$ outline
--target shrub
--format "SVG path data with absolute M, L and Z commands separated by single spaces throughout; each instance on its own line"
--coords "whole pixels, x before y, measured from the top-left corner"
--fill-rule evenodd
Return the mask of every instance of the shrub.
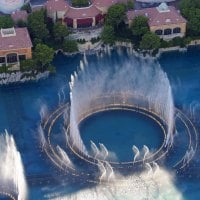
M 2 65 L 1 67 L 0 65 L 0 73 L 6 73 L 8 71 L 8 67 L 7 69 L 6 65 Z
M 91 39 L 91 43 L 94 44 L 100 41 L 100 37 L 96 37 L 98 38 L 93 38 Z
M 71 53 L 79 51 L 78 50 L 78 45 L 76 41 L 74 40 L 66 40 L 63 44 L 63 51 L 66 52 Z
M 79 39 L 76 41 L 80 44 L 85 44 L 86 42 L 86 40 L 84 39 Z
M 26 60 L 20 61 L 20 70 L 23 71 L 29 71 L 34 69 L 35 67 L 36 69 L 36 63 L 33 59 L 30 59 Z

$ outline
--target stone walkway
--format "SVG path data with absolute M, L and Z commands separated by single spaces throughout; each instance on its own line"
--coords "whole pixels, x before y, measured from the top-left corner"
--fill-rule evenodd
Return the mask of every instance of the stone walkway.
M 91 40 L 92 38 L 96 38 L 100 36 L 103 29 L 104 28 L 100 27 L 96 29 L 86 30 L 80 30 L 80 31 L 78 30 L 68 36 L 68 39 L 72 39 L 74 40 L 81 39 L 85 39 L 87 41 Z

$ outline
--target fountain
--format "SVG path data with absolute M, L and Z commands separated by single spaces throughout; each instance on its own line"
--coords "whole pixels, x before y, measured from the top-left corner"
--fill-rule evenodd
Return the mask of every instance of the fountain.
M 145 166 L 147 170 L 147 176 L 153 175 L 152 174 L 153 171 L 151 165 L 149 163 L 145 163 Z
M 145 160 L 149 153 L 149 148 L 145 145 L 144 144 L 143 149 L 144 153 L 143 162 L 145 162 Z
M 101 152 L 102 153 L 100 153 L 103 160 L 104 160 L 108 157 L 109 153 L 107 149 L 104 145 L 105 144 L 99 143 L 100 148 Z
M 146 199 L 150 200 L 157 199 L 167 199 L 182 200 L 183 198 L 181 192 L 177 189 L 175 185 L 173 176 L 168 172 L 160 168 L 160 171 L 154 176 L 147 176 L 145 170 L 142 174 L 127 176 L 128 177 L 123 177 L 119 175 L 115 177 L 115 181 L 109 182 L 105 184 L 103 182 L 95 187 L 91 188 L 87 188 L 79 191 L 75 193 L 64 195 L 60 194 L 52 196 L 53 197 L 49 196 L 49 199 L 56 200 L 62 199 L 75 200 L 75 199 L 82 200 L 106 200 L 117 199 L 122 200 L 120 199 L 127 200 L 142 200 Z
M 84 65 L 83 61 L 80 61 L 80 68 L 83 72 L 84 70 Z
M 195 152 L 192 146 L 190 149 L 188 149 L 183 159 L 183 164 L 182 168 L 185 166 L 189 164 L 189 162 L 193 156 L 194 156 Z
M 106 164 L 107 176 L 107 180 L 108 182 L 114 179 L 115 177 L 113 169 L 109 162 L 106 161 L 105 164 Z
M 13 136 L 10 136 L 6 130 L 5 129 L 5 134 L 0 135 L 0 160 L 3 162 L 0 167 L 0 178 L 1 176 L 0 183 L 0 192 L 5 192 L 12 195 L 12 193 L 16 194 L 18 196 L 18 200 L 25 200 L 27 197 L 27 187 L 24 172 L 23 165 L 20 154 L 17 150 Z
M 44 131 L 41 126 L 41 124 L 38 128 L 39 136 L 39 138 L 41 145 L 42 150 L 43 152 L 46 144 L 46 140 L 44 135 Z
M 64 103 L 66 99 L 64 89 L 65 91 L 65 86 L 66 85 L 62 86 L 60 90 L 58 92 L 58 99 L 59 105 L 62 105 Z
M 40 115 L 41 121 L 45 120 L 48 115 L 48 109 L 46 105 L 44 104 L 42 104 L 40 110 Z
M 100 152 L 98 148 L 94 142 L 93 141 L 89 141 L 91 142 L 91 148 L 94 155 L 95 160 L 97 157 L 98 156 L 100 155 Z
M 71 166 L 69 167 L 73 166 L 73 165 L 70 159 L 65 151 L 59 146 L 56 147 L 56 148 L 58 152 L 61 157 L 62 164 L 66 166 L 67 167 L 68 167 Z
M 84 53 L 84 57 L 83 58 L 85 66 L 89 65 L 88 64 L 87 57 L 86 58 L 86 53 Z
M 9 14 L 16 10 L 21 8 L 23 6 L 24 2 L 24 0 L 1 0 L 0 3 L 0 12 L 2 12 L 6 14 Z
M 106 179 L 106 175 L 107 173 L 106 168 L 105 168 L 103 163 L 99 161 L 98 163 L 98 167 L 100 171 L 100 175 L 101 174 L 99 178 L 100 183 L 103 182 L 101 181 Z
M 132 149 L 134 153 L 134 156 L 133 165 L 138 157 L 139 157 L 140 153 L 139 149 L 134 145 L 133 145 Z
M 155 175 L 158 171 L 159 172 L 160 167 L 159 166 L 156 162 L 151 163 L 153 164 L 153 169 Z
M 79 128 L 79 124 L 82 119 L 90 113 L 94 112 L 98 108 L 104 109 L 107 106 L 114 105 L 133 105 L 137 107 L 141 107 L 149 110 L 158 116 L 166 123 L 167 131 L 165 143 L 165 147 L 171 146 L 173 142 L 174 122 L 174 107 L 171 89 L 168 78 L 159 65 L 159 64 L 150 58 L 144 59 L 140 59 L 130 58 L 130 61 L 124 63 L 123 66 L 117 65 L 112 69 L 108 66 L 102 69 L 101 66 L 95 66 L 89 68 L 85 66 L 83 61 L 80 62 L 80 70 L 76 78 L 72 74 L 71 78 L 70 87 L 71 90 L 70 95 L 71 106 L 70 104 L 70 131 L 68 140 L 71 145 L 82 154 L 89 155 L 80 135 Z M 134 163 L 139 154 L 139 150 L 134 146 L 133 150 L 135 154 Z M 144 146 L 145 153 L 144 160 L 149 152 L 148 147 Z M 106 149 L 100 144 L 102 150 Z M 105 155 L 107 158 L 107 150 Z

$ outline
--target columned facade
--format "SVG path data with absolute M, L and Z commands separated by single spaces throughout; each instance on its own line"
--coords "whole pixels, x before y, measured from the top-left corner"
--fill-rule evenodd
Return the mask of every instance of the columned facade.
M 97 16 L 86 18 L 77 18 L 73 19 L 68 17 L 65 17 L 64 21 L 67 26 L 71 28 L 77 29 L 78 28 L 86 28 L 93 27 L 103 22 L 104 19 L 103 15 L 99 14 Z
M 159 26 L 154 26 L 150 27 L 150 30 L 156 34 L 161 38 L 165 40 L 169 40 L 175 37 L 184 37 L 184 36 L 186 32 L 186 23 L 182 23 L 184 24 L 175 24 Z

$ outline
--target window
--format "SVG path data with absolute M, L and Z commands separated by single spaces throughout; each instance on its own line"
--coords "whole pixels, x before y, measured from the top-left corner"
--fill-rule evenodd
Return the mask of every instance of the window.
M 1 64 L 5 63 L 5 57 L 0 57 L 0 62 Z
M 170 29 L 165 29 L 164 31 L 164 35 L 171 35 L 172 34 L 172 30 Z
M 26 59 L 26 56 L 24 55 L 19 55 L 19 60 L 21 61 Z
M 173 33 L 180 33 L 181 32 L 181 28 L 177 27 L 173 29 Z
M 7 63 L 14 63 L 18 62 L 17 54 L 13 53 L 14 54 L 8 54 L 7 57 Z
M 158 30 L 157 31 L 156 29 L 155 34 L 160 35 L 164 34 L 162 33 L 164 32 L 160 29 Z

